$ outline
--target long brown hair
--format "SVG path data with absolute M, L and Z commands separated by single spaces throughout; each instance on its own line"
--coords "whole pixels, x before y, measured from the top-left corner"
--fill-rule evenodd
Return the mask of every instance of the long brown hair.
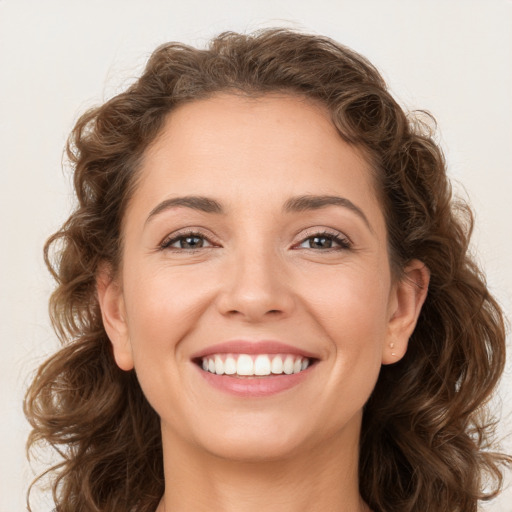
M 62 228 L 49 239 L 45 247 L 46 262 L 58 284 L 50 300 L 51 319 L 64 347 L 40 367 L 26 396 L 25 413 L 33 428 L 27 446 L 45 441 L 58 451 L 63 460 L 55 467 L 52 488 L 57 511 L 153 512 L 164 490 L 159 418 L 146 401 L 133 372 L 123 372 L 117 367 L 101 319 L 95 285 L 99 264 L 107 261 L 115 271 L 120 262 L 123 213 L 135 187 L 145 149 L 155 139 L 167 114 L 180 104 L 222 92 L 256 95 L 279 91 L 303 96 L 325 104 L 342 138 L 363 150 L 372 166 L 387 224 L 391 263 L 397 274 L 412 257 L 424 261 L 431 273 L 429 293 L 405 357 L 399 363 L 383 367 L 374 391 L 365 407 L 360 448 L 360 493 L 375 512 L 408 511 L 475 512 L 479 500 L 494 496 L 501 486 L 500 464 L 508 457 L 489 451 L 494 427 L 484 408 L 505 366 L 505 333 L 501 311 L 485 285 L 484 278 L 467 251 L 473 220 L 468 206 L 452 200 L 443 154 L 433 139 L 432 130 L 415 115 L 405 113 L 390 94 L 380 74 L 365 58 L 327 38 L 278 29 L 243 35 L 228 32 L 216 37 L 204 51 L 176 43 L 164 44 L 153 53 L 141 77 L 124 92 L 80 117 L 66 147 L 73 169 L 77 206 Z M 497 483 L 486 497 L 483 490 L 487 476 Z

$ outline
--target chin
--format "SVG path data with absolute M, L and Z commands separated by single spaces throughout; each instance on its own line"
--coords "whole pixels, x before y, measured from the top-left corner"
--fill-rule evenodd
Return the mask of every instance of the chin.
M 247 462 L 268 461 L 288 458 L 301 451 L 307 443 L 307 427 L 296 418 L 294 422 L 280 420 L 272 417 L 264 418 L 260 417 L 251 421 L 232 421 L 216 423 L 210 423 L 210 428 L 196 433 L 195 444 L 203 447 L 205 451 L 217 457 L 234 461 Z
M 235 439 L 222 439 L 215 443 L 209 442 L 206 447 L 211 455 L 220 458 L 237 462 L 259 462 L 283 460 L 291 458 L 296 453 L 300 453 L 301 442 L 291 439 L 284 439 L 280 438 L 272 439 L 264 438 L 256 436 L 251 436 L 248 440 L 247 436 L 241 436 Z

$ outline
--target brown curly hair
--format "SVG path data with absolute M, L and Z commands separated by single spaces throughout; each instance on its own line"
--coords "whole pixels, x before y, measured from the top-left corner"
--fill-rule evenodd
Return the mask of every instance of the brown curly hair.
M 57 450 L 63 460 L 54 467 L 53 494 L 57 512 L 99 511 L 154 512 L 164 491 L 160 420 L 143 395 L 133 371 L 124 373 L 116 366 L 102 321 L 95 289 L 99 264 L 107 261 L 115 271 L 120 262 L 123 213 L 136 185 L 143 153 L 158 134 L 168 113 L 181 104 L 223 92 L 258 96 L 278 91 L 310 98 L 327 106 L 341 137 L 363 151 L 374 169 L 389 236 L 389 254 L 396 274 L 414 257 L 425 263 L 431 274 L 429 292 L 405 357 L 397 364 L 382 367 L 378 382 L 363 412 L 359 475 L 361 496 L 375 512 L 475 512 L 479 500 L 492 498 L 501 487 L 501 466 L 509 457 L 490 451 L 494 424 L 489 420 L 485 407 L 504 367 L 505 337 L 503 315 L 467 249 L 473 221 L 469 207 L 452 199 L 443 156 L 427 123 L 420 121 L 426 114 L 406 114 L 389 93 L 380 74 L 365 58 L 329 39 L 277 28 L 250 34 L 223 33 L 202 50 L 176 43 L 164 44 L 153 53 L 141 77 L 129 89 L 80 117 L 68 141 L 67 154 L 74 168 L 74 185 L 78 203 L 65 225 L 45 243 L 45 260 L 58 285 L 50 300 L 51 319 L 64 347 L 40 367 L 25 399 L 25 413 L 33 428 L 28 443 L 29 449 L 44 441 Z M 488 476 L 495 482 L 494 491 L 483 493 Z

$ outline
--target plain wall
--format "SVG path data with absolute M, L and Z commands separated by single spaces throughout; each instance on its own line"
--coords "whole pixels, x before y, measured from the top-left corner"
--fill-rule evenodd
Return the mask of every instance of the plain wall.
M 364 54 L 382 71 L 399 101 L 409 107 L 429 110 L 438 118 L 439 133 L 456 190 L 462 192 L 464 187 L 474 207 L 477 219 L 473 246 L 488 277 L 488 283 L 509 316 L 512 309 L 512 149 L 512 2 L 508 0 L 373 0 L 257 0 L 243 1 L 215 0 L 87 0 L 0 0 L 0 402 L 0 512 L 24 511 L 25 490 L 33 475 L 23 453 L 28 427 L 21 411 L 22 398 L 31 374 L 41 361 L 58 347 L 47 317 L 47 300 L 53 284 L 42 262 L 42 246 L 46 237 L 64 221 L 73 203 L 68 175 L 62 173 L 61 160 L 65 140 L 80 112 L 122 90 L 139 72 L 150 52 L 160 43 L 173 39 L 201 46 L 211 36 L 224 30 L 245 31 L 262 27 L 286 25 L 330 36 Z M 511 435 L 512 368 L 509 361 L 500 392 L 502 411 L 501 436 Z M 510 490 L 486 509 L 495 512 L 512 512 L 512 494 Z M 35 511 L 51 509 L 50 504 L 40 497 Z M 512 453 L 510 438 L 504 446 Z

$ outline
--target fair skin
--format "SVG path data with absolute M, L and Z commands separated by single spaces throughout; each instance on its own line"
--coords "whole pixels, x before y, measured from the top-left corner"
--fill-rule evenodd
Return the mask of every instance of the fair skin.
M 166 490 L 157 512 L 207 511 L 336 512 L 368 511 L 358 491 L 358 445 L 363 407 L 375 384 L 381 365 L 394 363 L 404 355 L 428 287 L 428 272 L 420 261 L 411 261 L 402 280 L 393 279 L 388 256 L 385 220 L 375 192 L 369 166 L 360 153 L 341 139 L 323 108 L 302 98 L 280 95 L 251 98 L 222 94 L 178 107 L 168 118 L 159 137 L 145 154 L 139 183 L 126 212 L 123 224 L 124 245 L 120 273 L 112 280 L 106 267 L 98 279 L 98 291 L 104 324 L 113 346 L 116 363 L 124 370 L 135 370 L 146 397 L 161 418 Z M 299 362 L 296 374 L 218 375 L 219 367 L 209 372 L 207 354 L 226 365 L 227 350 L 235 359 L 248 350 L 253 361 L 259 354 L 271 361 L 277 354 L 310 364 L 303 371 Z M 218 345 L 236 340 L 224 351 Z M 274 350 L 269 342 L 286 344 Z

